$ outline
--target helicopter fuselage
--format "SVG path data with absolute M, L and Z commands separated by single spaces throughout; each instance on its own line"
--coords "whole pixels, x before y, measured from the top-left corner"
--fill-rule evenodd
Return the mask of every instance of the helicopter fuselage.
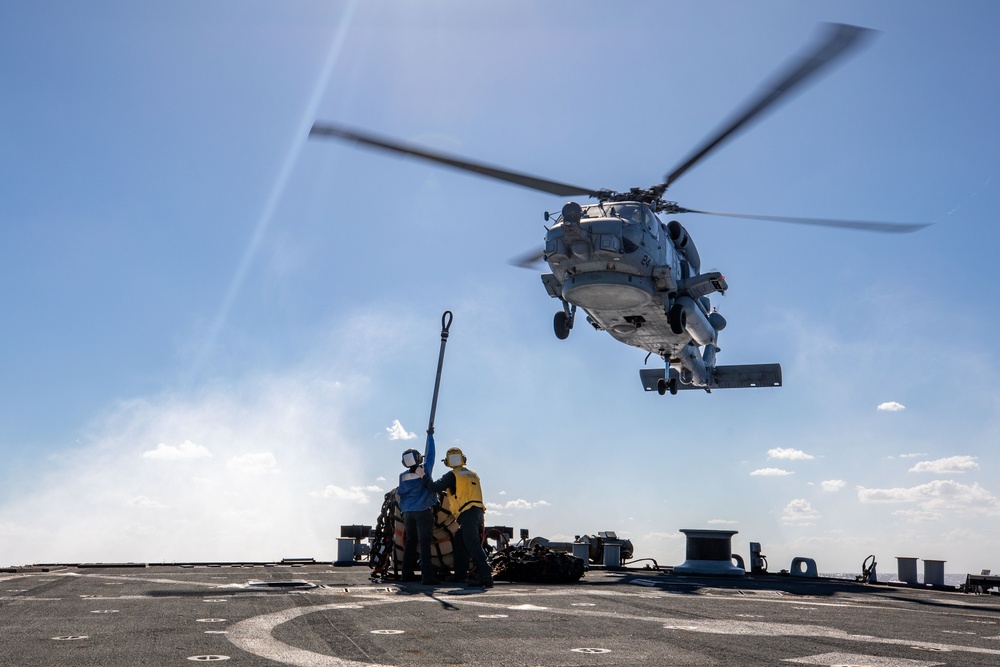
M 619 341 L 658 355 L 668 367 L 642 379 L 646 386 L 660 391 L 728 386 L 717 382 L 715 360 L 719 333 L 726 325 L 725 319 L 712 308 L 708 294 L 725 292 L 728 286 L 720 272 L 700 273 L 700 259 L 693 241 L 679 222 L 663 223 L 649 205 L 642 202 L 618 201 L 581 206 L 571 201 L 547 232 L 544 258 L 552 272 L 541 275 L 548 294 L 562 302 L 564 310 L 556 314 L 554 326 L 557 337 L 567 338 L 578 308 L 585 312 L 588 323 Z M 780 385 L 780 370 L 777 382 L 757 378 L 742 386 Z

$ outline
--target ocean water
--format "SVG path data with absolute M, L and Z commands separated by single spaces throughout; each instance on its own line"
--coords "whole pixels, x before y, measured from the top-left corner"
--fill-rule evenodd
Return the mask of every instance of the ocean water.
M 950 586 L 958 586 L 964 584 L 966 580 L 966 573 L 956 574 L 945 573 L 944 578 L 945 585 Z M 860 573 L 820 573 L 820 576 L 854 581 L 860 576 Z M 878 572 L 878 581 L 883 583 L 900 582 L 895 573 L 884 573 Z M 923 583 L 923 578 L 922 573 L 918 573 L 918 583 Z

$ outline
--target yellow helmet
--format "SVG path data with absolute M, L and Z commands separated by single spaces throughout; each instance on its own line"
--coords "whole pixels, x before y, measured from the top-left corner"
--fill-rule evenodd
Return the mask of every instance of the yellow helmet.
M 449 467 L 456 468 L 465 465 L 467 459 L 460 448 L 454 447 L 447 450 L 446 455 L 442 462 Z

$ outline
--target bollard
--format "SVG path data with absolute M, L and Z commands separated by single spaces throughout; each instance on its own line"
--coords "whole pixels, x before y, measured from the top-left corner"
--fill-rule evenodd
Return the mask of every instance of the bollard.
M 731 542 L 732 536 L 739 532 L 732 530 L 714 530 L 680 529 L 686 536 L 686 559 L 684 563 L 673 568 L 674 573 L 687 574 L 704 574 L 734 576 L 745 576 L 746 572 L 733 564 Z

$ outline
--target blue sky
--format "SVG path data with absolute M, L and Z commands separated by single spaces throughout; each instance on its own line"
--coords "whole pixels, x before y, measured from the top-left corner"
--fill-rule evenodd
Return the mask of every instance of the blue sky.
M 399 470 L 399 455 L 426 427 L 443 309 L 455 311 L 438 412 L 438 447 L 461 446 L 484 481 L 492 521 L 555 539 L 612 529 L 633 539 L 637 554 L 675 565 L 685 556 L 681 528 L 731 528 L 737 551 L 760 541 L 774 571 L 798 556 L 814 557 L 823 571 L 857 571 L 870 552 L 891 573 L 896 555 L 946 560 L 949 573 L 998 567 L 999 373 L 995 342 L 1000 296 L 992 271 L 997 238 L 1000 93 L 995 76 L 1000 9 L 990 2 L 506 2 L 502 7 L 449 1 L 411 2 L 87 4 L 9 2 L 0 7 L 0 133 L 0 284 L 4 323 L 0 337 L 0 562 L 333 558 L 340 524 L 372 523 Z M 506 261 L 541 244 L 545 211 L 562 207 L 557 197 L 307 136 L 315 119 L 338 122 L 556 180 L 615 189 L 655 184 L 787 58 L 804 48 L 821 21 L 854 23 L 881 31 L 867 46 L 683 176 L 667 194 L 687 207 L 782 215 L 935 223 L 916 235 L 888 236 L 721 218 L 685 218 L 707 268 L 724 272 L 731 288 L 718 305 L 730 324 L 720 337 L 720 363 L 781 362 L 786 386 L 775 390 L 688 392 L 668 399 L 642 392 L 638 376 L 645 355 L 584 327 L 558 342 L 550 329 L 555 306 L 536 275 Z

